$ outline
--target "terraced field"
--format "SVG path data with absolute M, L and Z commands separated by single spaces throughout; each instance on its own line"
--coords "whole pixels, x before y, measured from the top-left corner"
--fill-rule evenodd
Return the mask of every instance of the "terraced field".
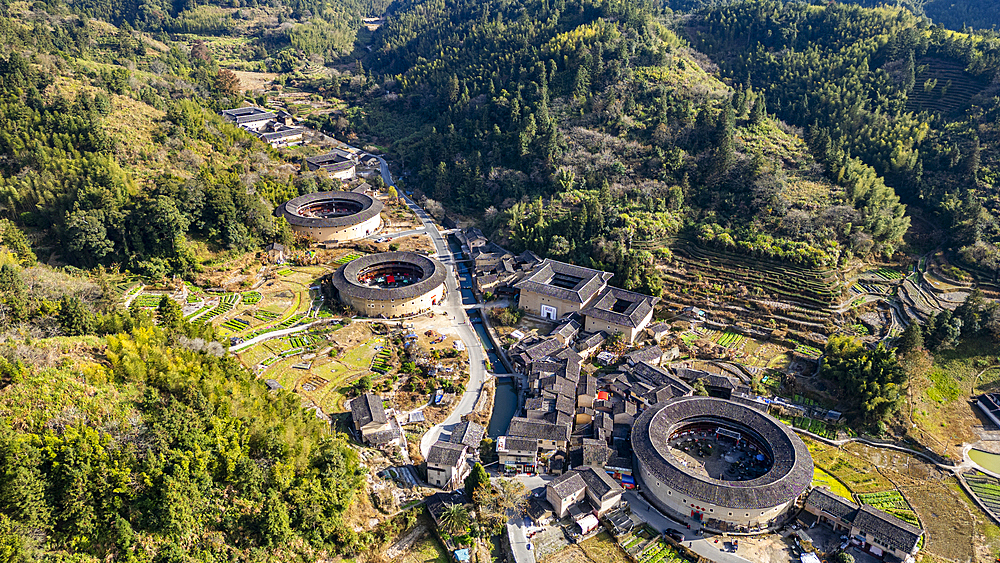
M 968 106 L 974 96 L 983 90 L 988 84 L 964 70 L 964 66 L 955 62 L 934 58 L 923 58 L 916 62 L 918 70 L 924 69 L 916 74 L 916 83 L 907 100 L 907 111 L 929 111 L 937 113 L 949 114 L 959 111 Z
M 833 272 L 822 272 L 755 258 L 703 248 L 688 240 L 680 239 L 673 249 L 675 258 L 688 272 L 688 276 L 681 276 L 671 273 L 665 276 L 668 283 L 672 281 L 679 286 L 690 286 L 696 274 L 705 279 L 724 284 L 736 282 L 765 291 L 781 301 L 801 305 L 803 311 L 812 312 L 814 321 L 821 321 L 830 313 L 824 310 L 840 300 L 840 291 Z
M 1000 480 L 978 471 L 974 471 L 963 475 L 965 481 L 976 496 L 984 505 L 996 514 L 1000 514 Z

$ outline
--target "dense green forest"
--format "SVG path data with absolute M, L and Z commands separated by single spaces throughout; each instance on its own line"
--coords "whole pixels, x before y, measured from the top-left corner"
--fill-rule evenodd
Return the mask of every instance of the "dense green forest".
M 814 267 L 832 267 L 852 256 L 889 255 L 897 248 L 909 223 L 896 196 L 869 167 L 857 160 L 846 161 L 843 168 L 824 175 L 794 131 L 773 120 L 760 93 L 750 88 L 731 88 L 712 77 L 671 27 L 670 16 L 650 4 L 617 2 L 476 2 L 457 0 L 433 3 L 410 1 L 391 5 L 387 24 L 375 33 L 373 49 L 364 66 L 393 94 L 366 101 L 366 114 L 353 121 L 357 130 L 392 143 L 426 195 L 460 213 L 484 215 L 487 230 L 516 249 L 527 249 L 615 271 L 620 284 L 655 291 L 654 249 L 663 254 L 665 238 L 682 232 L 713 245 Z
M 874 168 L 907 204 L 921 206 L 934 215 L 967 265 L 995 273 L 1000 265 L 1000 239 L 998 179 L 997 118 L 1000 114 L 997 80 L 1000 67 L 1000 45 L 990 39 L 946 31 L 900 8 L 867 9 L 836 4 L 825 7 L 761 0 L 705 9 L 688 27 L 699 48 L 710 55 L 734 83 L 764 91 L 769 108 L 786 121 L 806 129 L 812 151 L 829 172 L 838 176 L 854 157 Z
M 138 311 L 126 317 L 131 330 L 107 338 L 103 352 L 59 357 L 59 342 L 36 345 L 7 342 L 0 350 L 0 378 L 5 390 L 0 402 L 0 545 L 6 561 L 24 561 L 73 555 L 75 561 L 115 558 L 125 561 L 249 560 L 313 560 L 327 552 L 355 554 L 373 539 L 353 532 L 342 519 L 363 477 L 356 452 L 343 438 L 330 435 L 328 425 L 300 407 L 300 399 L 291 393 L 271 393 L 217 343 L 187 336 L 170 328 L 170 314 L 159 312 L 160 328 L 153 327 L 149 314 Z M 81 334 L 82 342 L 98 343 Z

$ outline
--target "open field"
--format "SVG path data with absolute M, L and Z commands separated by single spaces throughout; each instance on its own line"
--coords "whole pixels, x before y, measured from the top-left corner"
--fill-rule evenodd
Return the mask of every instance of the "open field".
M 608 532 L 603 531 L 595 536 L 579 544 L 572 545 L 547 557 L 543 561 L 554 563 L 629 563 L 630 561 L 626 553 L 624 553 Z
M 846 486 L 826 471 L 818 467 L 814 467 L 814 474 L 812 484 L 813 487 L 825 487 L 834 493 L 841 497 L 853 500 L 851 492 Z
M 933 366 L 928 370 L 911 378 L 910 393 L 912 420 L 918 427 L 918 436 L 924 444 L 940 454 L 956 456 L 962 444 L 975 442 L 980 439 L 975 429 L 983 424 L 968 399 L 975 395 L 1000 390 L 1000 369 L 985 369 L 996 361 L 996 347 L 985 340 L 969 340 L 950 350 L 943 350 L 935 353 Z

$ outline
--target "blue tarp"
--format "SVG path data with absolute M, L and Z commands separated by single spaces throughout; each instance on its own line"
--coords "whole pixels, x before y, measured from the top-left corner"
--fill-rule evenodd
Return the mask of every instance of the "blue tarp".
M 459 561 L 470 561 L 470 556 L 468 548 L 464 548 L 455 551 L 454 554 L 455 558 Z
M 624 483 L 631 484 L 635 485 L 635 481 L 633 477 L 629 475 L 623 475 L 622 478 L 622 482 Z

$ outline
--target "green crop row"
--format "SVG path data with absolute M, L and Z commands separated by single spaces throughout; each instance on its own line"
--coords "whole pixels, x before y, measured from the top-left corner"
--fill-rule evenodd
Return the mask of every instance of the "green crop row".
M 137 306 L 145 308 L 154 308 L 158 306 L 162 298 L 162 295 L 152 294 L 143 294 L 136 298 L 134 302 Z
M 342 265 L 359 258 L 363 255 L 361 254 L 352 252 L 348 254 L 337 259 L 335 263 L 339 265 Z
M 242 294 L 242 300 L 244 304 L 251 305 L 257 304 L 262 299 L 262 295 L 256 291 L 250 291 Z

